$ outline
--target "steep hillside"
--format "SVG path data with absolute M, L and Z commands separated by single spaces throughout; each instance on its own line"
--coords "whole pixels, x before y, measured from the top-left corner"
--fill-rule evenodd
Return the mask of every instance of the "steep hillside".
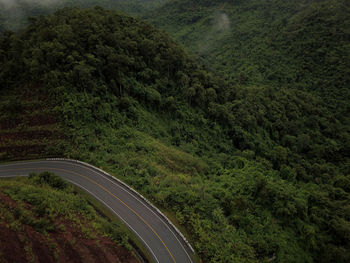
M 337 118 L 318 96 L 292 88 L 277 88 L 273 86 L 242 86 L 209 73 L 188 56 L 184 49 L 165 33 L 138 19 L 100 8 L 89 9 L 62 9 L 51 16 L 32 19 L 30 25 L 20 33 L 6 33 L 0 40 L 0 91 L 2 97 L 17 89 L 19 95 L 27 87 L 44 89 L 41 93 L 49 98 L 64 134 L 64 155 L 90 162 L 105 169 L 137 189 L 169 213 L 175 221 L 185 228 L 193 245 L 204 262 L 348 262 L 350 258 L 349 220 L 350 182 L 350 125 Z M 3 113 L 10 114 L 5 106 Z
M 310 91 L 315 91 L 319 94 L 331 105 L 335 108 L 340 108 L 342 113 L 349 113 L 348 103 L 350 99 L 349 91 L 350 81 L 350 49 L 349 45 L 350 37 L 350 9 L 349 2 L 344 0 L 332 0 L 310 1 L 301 0 L 293 1 L 270 0 L 266 1 L 249 0 L 245 1 L 230 1 L 218 0 L 214 1 L 198 0 L 187 1 L 181 0 L 173 0 L 146 16 L 153 24 L 165 30 L 182 43 L 192 52 L 198 55 L 203 62 L 210 69 L 223 74 L 237 83 L 246 85 L 250 84 L 297 88 Z M 343 105 L 334 106 L 335 101 Z
M 85 198 L 75 192 L 73 188 L 60 178 L 48 173 L 43 173 L 39 175 L 32 174 L 29 178 L 23 178 L 0 180 L 0 258 L 1 262 L 86 262 L 87 258 L 91 262 L 127 262 L 134 263 L 139 262 L 130 250 L 128 233 L 119 223 L 110 221 L 105 218 L 91 206 Z

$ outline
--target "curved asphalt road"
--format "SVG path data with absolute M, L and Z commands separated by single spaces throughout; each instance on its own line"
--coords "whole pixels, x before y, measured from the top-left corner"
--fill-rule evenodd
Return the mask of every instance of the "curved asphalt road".
M 170 262 L 173 263 L 181 263 L 194 262 L 192 259 L 192 253 L 187 245 L 170 225 L 142 199 L 115 180 L 109 178 L 98 170 L 76 163 L 68 161 L 47 160 L 37 161 L 21 162 L 10 164 L 0 165 L 0 177 L 6 177 L 23 176 L 27 175 L 31 172 L 36 172 L 51 171 L 88 192 L 110 209 L 134 232 L 149 251 L 155 262 L 162 263 Z

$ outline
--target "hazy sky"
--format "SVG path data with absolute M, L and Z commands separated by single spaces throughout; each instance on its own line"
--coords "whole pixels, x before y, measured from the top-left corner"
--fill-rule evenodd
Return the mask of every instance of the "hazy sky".
M 23 2 L 30 3 L 38 5 L 38 4 L 40 5 L 47 6 L 54 3 L 59 2 L 59 0 L 0 0 L 0 6 L 4 7 L 7 9 L 18 8 L 18 2 Z
M 8 30 L 16 30 L 22 27 L 24 22 L 29 14 L 26 11 L 25 6 L 31 5 L 36 8 L 41 7 L 46 8 L 52 6 L 56 6 L 60 2 L 64 0 L 0 0 L 0 15 L 1 15 L 0 19 L 5 22 L 0 26 Z
M 5 7 L 6 9 L 11 8 L 15 6 L 16 6 L 16 1 L 12 0 L 0 0 L 0 5 L 1 7 Z

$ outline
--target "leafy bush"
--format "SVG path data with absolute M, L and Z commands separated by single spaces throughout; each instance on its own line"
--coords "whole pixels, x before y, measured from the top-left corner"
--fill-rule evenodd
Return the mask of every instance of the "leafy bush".
M 29 179 L 33 180 L 36 184 L 43 185 L 48 185 L 55 189 L 62 190 L 66 189 L 68 186 L 67 182 L 60 177 L 50 172 L 43 172 L 39 174 L 32 173 L 29 175 Z

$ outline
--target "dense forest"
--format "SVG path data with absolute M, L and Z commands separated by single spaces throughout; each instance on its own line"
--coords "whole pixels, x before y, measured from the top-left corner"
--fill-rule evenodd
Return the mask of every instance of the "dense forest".
M 11 132 L 32 131 L 31 123 L 22 121 L 20 116 L 28 113 L 24 94 L 38 93 L 51 101 L 49 113 L 54 115 L 63 135 L 58 150 L 52 144 L 48 147 L 66 156 L 90 162 L 106 170 L 134 187 L 163 209 L 174 215 L 174 220 L 184 227 L 199 256 L 206 262 L 350 262 L 350 135 L 348 94 L 347 39 L 328 42 L 321 37 L 321 46 L 333 51 L 334 45 L 344 48 L 344 54 L 334 56 L 344 62 L 332 69 L 336 74 L 324 74 L 328 61 L 320 61 L 315 72 L 315 54 L 309 54 L 312 59 L 303 61 L 305 68 L 299 75 L 300 81 L 283 79 L 295 74 L 296 65 L 282 64 L 286 60 L 290 63 L 305 59 L 299 46 L 290 44 L 290 49 L 297 49 L 300 53 L 285 50 L 287 56 L 295 54 L 295 60 L 275 58 L 265 68 L 284 67 L 293 73 L 281 72 L 282 79 L 249 73 L 234 63 L 252 63 L 243 56 L 228 62 L 223 74 L 212 70 L 221 68 L 212 62 L 213 68 L 202 66 L 166 33 L 157 30 L 149 24 L 133 17 L 98 7 L 92 9 L 65 8 L 45 17 L 31 18 L 28 27 L 17 33 L 5 31 L 0 41 L 0 127 L 16 114 L 19 120 L 18 126 L 6 130 L 7 138 Z M 0 143 L 0 157 L 4 160 L 16 159 L 21 154 L 11 150 L 10 140 Z M 285 36 L 287 27 L 275 34 L 274 45 L 289 45 Z M 308 21 L 319 17 L 307 9 L 292 18 Z M 314 41 L 300 36 L 314 28 L 309 26 L 305 32 L 295 28 L 296 40 Z M 320 87 L 329 85 L 329 96 L 315 88 L 315 78 L 320 80 Z M 220 1 L 193 1 L 194 5 L 204 2 L 203 12 Z M 188 5 L 182 5 L 184 17 L 177 23 L 187 23 Z M 338 23 L 325 28 L 338 33 Z M 339 101 L 335 109 L 331 107 L 328 98 Z M 234 1 L 238 6 L 256 1 Z M 224 6 L 231 5 L 232 1 L 221 1 Z M 318 9 L 322 1 L 312 6 Z M 193 22 L 202 21 L 200 15 Z M 340 7 L 339 19 L 344 13 Z M 169 4 L 181 4 L 177 1 Z
M 350 50 L 349 46 L 350 34 L 350 5 L 348 0 L 302 0 L 286 1 L 274 0 L 260 1 L 256 0 L 232 1 L 216 0 L 212 1 L 198 0 L 178 0 L 170 2 L 144 16 L 158 27 L 163 28 L 183 44 L 192 52 L 198 55 L 208 68 L 220 72 L 225 76 L 242 85 L 252 85 L 295 88 L 315 92 L 323 98 L 334 110 L 349 114 L 349 105 L 350 95 L 348 87 L 350 86 Z

